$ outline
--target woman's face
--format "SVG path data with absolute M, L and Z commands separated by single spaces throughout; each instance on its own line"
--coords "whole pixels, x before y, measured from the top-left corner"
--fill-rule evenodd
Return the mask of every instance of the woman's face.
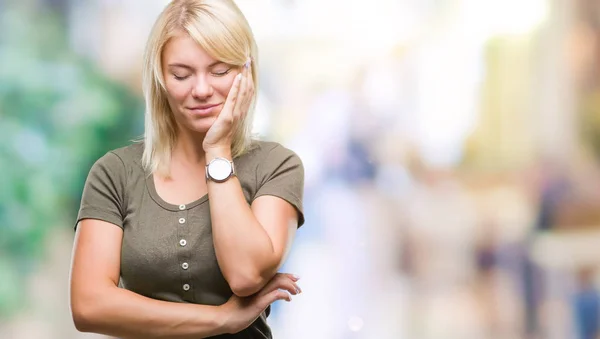
M 222 109 L 235 77 L 239 72 L 239 67 L 226 64 L 214 59 L 186 34 L 181 33 L 175 37 L 171 38 L 163 49 L 162 60 L 162 68 L 165 79 L 168 101 L 178 126 L 195 132 L 206 133 L 218 116 Z

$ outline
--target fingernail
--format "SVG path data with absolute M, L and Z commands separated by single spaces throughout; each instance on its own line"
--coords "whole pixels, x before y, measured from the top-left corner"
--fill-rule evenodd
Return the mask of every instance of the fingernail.
M 296 288 L 296 293 L 299 294 L 302 292 L 300 288 Z
M 251 59 L 248 59 L 244 65 L 245 68 L 249 68 L 249 67 L 251 63 Z
M 300 276 L 296 275 L 292 275 L 292 276 L 295 280 L 299 280 L 300 278 Z

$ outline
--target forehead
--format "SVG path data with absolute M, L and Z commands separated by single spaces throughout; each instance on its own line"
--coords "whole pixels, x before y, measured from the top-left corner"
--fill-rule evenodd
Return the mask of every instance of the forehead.
M 208 66 L 218 60 L 213 58 L 194 40 L 187 34 L 180 33 L 170 39 L 166 44 L 163 50 L 162 57 L 163 65 L 168 66 L 169 64 L 176 63 L 188 65 L 194 67 Z

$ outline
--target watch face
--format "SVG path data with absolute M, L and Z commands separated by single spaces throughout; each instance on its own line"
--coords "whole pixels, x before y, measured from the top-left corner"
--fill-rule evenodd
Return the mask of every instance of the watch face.
M 227 160 L 220 158 L 216 158 L 209 164 L 208 169 L 208 173 L 211 178 L 218 181 L 224 180 L 228 178 L 232 173 L 232 169 L 231 164 Z

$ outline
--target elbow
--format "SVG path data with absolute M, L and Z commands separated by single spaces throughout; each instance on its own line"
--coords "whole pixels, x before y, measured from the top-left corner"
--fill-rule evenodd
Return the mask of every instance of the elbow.
M 263 288 L 267 281 L 258 274 L 250 274 L 245 276 L 241 275 L 237 276 L 231 279 L 230 285 L 232 292 L 236 295 L 240 297 L 247 297 L 252 295 L 258 292 Z
M 71 314 L 75 328 L 80 332 L 98 332 L 98 320 L 100 319 L 99 312 L 96 301 L 92 300 L 80 300 L 83 298 L 75 298 L 71 302 Z
M 94 320 L 93 311 L 90 306 L 72 305 L 71 313 L 74 325 L 78 332 L 93 332 L 95 327 L 94 324 Z
M 231 270 L 227 272 L 223 272 L 228 282 L 233 293 L 240 297 L 248 297 L 260 291 L 276 274 L 278 266 L 275 266 L 275 261 L 262 268 L 257 267 L 249 268 L 243 268 L 240 266 L 236 267 L 236 270 Z

